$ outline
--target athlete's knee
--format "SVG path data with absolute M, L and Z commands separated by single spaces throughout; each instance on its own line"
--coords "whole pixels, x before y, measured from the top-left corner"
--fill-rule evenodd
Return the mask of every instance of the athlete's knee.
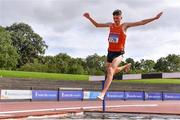
M 109 75 L 113 75 L 115 71 L 116 70 L 112 67 L 109 67 L 107 68 L 107 72 Z
M 112 65 L 110 63 L 106 63 L 105 66 L 106 70 L 108 70 L 108 68 Z

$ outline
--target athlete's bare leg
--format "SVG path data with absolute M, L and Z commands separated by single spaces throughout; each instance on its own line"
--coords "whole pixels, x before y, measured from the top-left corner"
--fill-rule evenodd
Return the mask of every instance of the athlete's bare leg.
M 101 93 L 98 97 L 98 99 L 103 100 L 104 98 L 104 96 L 108 89 L 112 81 L 113 77 L 113 75 L 125 69 L 126 73 L 128 71 L 131 65 L 131 63 L 125 65 L 121 67 L 118 67 L 118 66 L 122 60 L 123 58 L 124 57 L 120 56 L 116 58 L 115 58 L 112 63 L 108 63 L 106 64 L 107 74 L 107 78 L 106 79 L 104 88 Z
M 113 63 L 107 63 L 107 78 L 106 79 L 104 88 L 101 93 L 98 97 L 99 99 L 103 100 L 104 96 L 110 85 L 112 81 L 113 77 L 113 75 L 114 75 L 117 68 L 121 61 L 122 61 L 123 57 L 121 56 L 120 56 L 116 58 L 111 62 Z
M 131 66 L 131 63 L 129 63 L 123 66 L 119 67 L 118 66 L 115 72 L 115 74 L 121 72 L 123 70 L 125 70 L 125 72 L 128 72 Z

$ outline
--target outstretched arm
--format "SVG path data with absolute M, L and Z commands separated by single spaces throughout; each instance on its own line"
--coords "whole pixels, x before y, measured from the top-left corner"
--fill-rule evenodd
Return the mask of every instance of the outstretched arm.
M 149 19 L 145 19 L 137 22 L 128 23 L 124 23 L 125 29 L 130 28 L 128 27 L 133 27 L 137 26 L 144 25 L 151 22 L 160 18 L 163 13 L 164 12 L 161 12 L 154 17 Z
M 91 23 L 96 27 L 109 27 L 111 25 L 107 23 L 108 24 L 102 23 L 98 23 L 93 19 L 90 17 L 89 13 L 84 13 L 83 16 L 90 20 Z

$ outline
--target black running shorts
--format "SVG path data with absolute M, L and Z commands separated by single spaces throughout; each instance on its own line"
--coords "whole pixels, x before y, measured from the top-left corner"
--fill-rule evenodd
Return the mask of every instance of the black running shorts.
M 112 62 L 116 57 L 120 57 L 119 56 L 124 54 L 124 51 L 116 52 L 108 51 L 107 58 L 107 62 L 112 63 Z

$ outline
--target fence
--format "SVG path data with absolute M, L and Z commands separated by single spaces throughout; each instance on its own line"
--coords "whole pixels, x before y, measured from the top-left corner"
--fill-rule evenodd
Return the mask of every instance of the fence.
M 36 101 L 40 100 L 45 101 L 56 101 L 81 100 L 79 101 L 86 100 L 96 100 L 97 96 L 101 93 L 98 91 L 84 91 L 83 89 L 81 90 L 62 90 L 58 89 L 60 90 L 1 90 L 1 95 L 0 99 L 3 100 L 27 100 Z M 163 100 L 161 101 L 168 100 L 180 100 L 180 93 L 170 92 L 155 92 L 137 91 L 107 91 L 105 99 L 108 100 Z

